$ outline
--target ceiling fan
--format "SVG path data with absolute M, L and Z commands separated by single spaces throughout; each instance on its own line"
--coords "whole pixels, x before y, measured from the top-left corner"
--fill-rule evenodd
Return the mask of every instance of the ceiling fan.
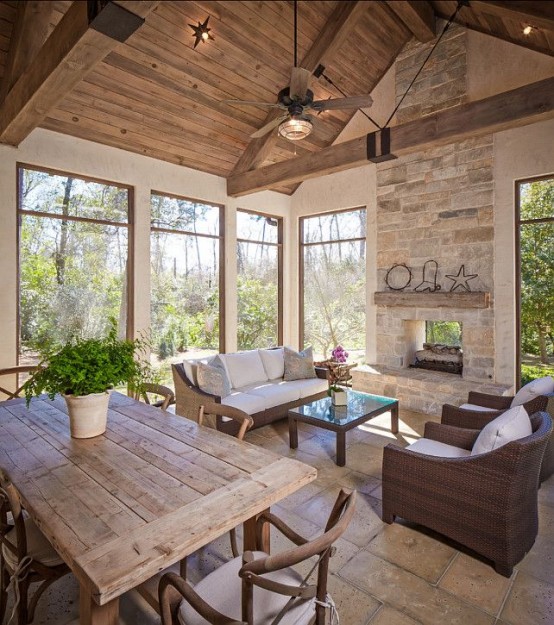
M 373 101 L 370 95 L 366 95 L 320 100 L 314 100 L 313 92 L 308 88 L 312 73 L 308 70 L 297 66 L 297 1 L 294 5 L 294 64 L 291 75 L 290 85 L 279 92 L 277 102 L 272 103 L 242 100 L 224 100 L 223 103 L 232 104 L 247 105 L 282 109 L 284 113 L 268 122 L 249 136 L 253 138 L 261 138 L 278 126 L 280 135 L 287 139 L 294 141 L 307 137 L 313 129 L 313 118 L 308 112 L 320 113 L 328 110 L 365 108 L 371 106 Z

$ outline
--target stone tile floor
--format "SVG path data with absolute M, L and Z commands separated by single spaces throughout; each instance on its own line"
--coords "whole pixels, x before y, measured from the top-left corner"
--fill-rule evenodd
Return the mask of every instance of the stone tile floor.
M 337 544 L 337 553 L 331 560 L 330 591 L 338 607 L 341 625 L 523 625 L 554 624 L 554 477 L 543 484 L 539 494 L 540 529 L 536 544 L 508 579 L 498 575 L 491 566 L 473 554 L 421 527 L 402 522 L 386 525 L 380 521 L 382 447 L 396 439 L 398 444 L 408 444 L 419 437 L 429 416 L 401 410 L 400 432 L 396 437 L 390 433 L 390 419 L 386 414 L 347 434 L 347 460 L 345 468 L 334 464 L 334 434 L 299 423 L 299 450 L 289 451 L 287 425 L 284 421 L 247 434 L 247 441 L 314 465 L 318 470 L 318 479 L 271 509 L 305 536 L 314 536 L 320 532 L 340 486 L 358 489 L 359 495 L 355 517 L 348 530 Z M 73 577 L 69 576 L 55 584 L 41 601 L 37 610 L 36 625 L 78 623 L 78 587 Z M 189 558 L 189 577 L 194 583 L 230 557 L 229 537 L 225 536 Z M 130 625 L 153 625 L 159 623 L 157 616 L 137 593 L 128 593 L 121 600 L 121 622 Z M 276 551 L 287 546 L 287 541 L 273 533 L 272 548 Z

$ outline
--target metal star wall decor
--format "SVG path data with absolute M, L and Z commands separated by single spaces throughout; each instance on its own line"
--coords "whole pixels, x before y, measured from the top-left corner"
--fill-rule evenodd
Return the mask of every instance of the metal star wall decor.
M 464 289 L 465 291 L 470 292 L 470 288 L 467 281 L 477 278 L 479 274 L 475 274 L 465 275 L 465 265 L 461 265 L 459 269 L 458 274 L 454 275 L 450 275 L 446 274 L 445 277 L 454 281 L 454 284 L 450 287 L 450 292 L 454 291 L 458 288 Z
M 189 25 L 193 31 L 193 37 L 195 37 L 195 42 L 193 48 L 196 48 L 199 42 L 205 42 L 208 40 L 214 40 L 214 37 L 210 34 L 211 28 L 208 28 L 209 15 L 203 23 L 198 22 L 197 27 L 190 23 Z

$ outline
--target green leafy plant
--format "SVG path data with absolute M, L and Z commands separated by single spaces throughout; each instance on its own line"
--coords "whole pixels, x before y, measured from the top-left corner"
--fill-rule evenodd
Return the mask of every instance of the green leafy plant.
M 147 341 L 143 339 L 127 340 L 118 338 L 114 321 L 108 334 L 105 338 L 72 339 L 57 350 L 48 351 L 42 354 L 43 359 L 39 371 L 23 386 L 28 406 L 32 397 L 46 392 L 52 400 L 57 393 L 81 396 L 96 393 L 100 393 L 120 385 L 127 384 L 131 391 L 139 391 L 149 374 L 149 365 L 140 356 L 148 345 Z
M 328 389 L 327 394 L 330 398 L 332 396 L 332 392 L 345 392 L 345 389 L 337 384 L 331 384 Z

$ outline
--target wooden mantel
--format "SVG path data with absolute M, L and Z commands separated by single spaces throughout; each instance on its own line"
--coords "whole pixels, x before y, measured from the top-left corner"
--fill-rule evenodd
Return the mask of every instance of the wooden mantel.
M 490 305 L 490 292 L 432 292 L 381 291 L 374 293 L 374 304 L 380 306 L 433 308 L 445 307 L 450 308 L 488 308 Z

